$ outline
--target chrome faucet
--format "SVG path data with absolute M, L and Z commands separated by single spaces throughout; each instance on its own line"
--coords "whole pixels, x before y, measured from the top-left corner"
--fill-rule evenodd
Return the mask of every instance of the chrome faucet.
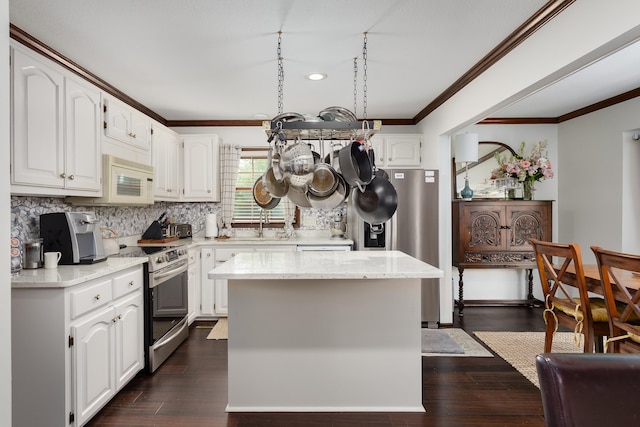
M 264 209 L 260 209 L 259 223 L 258 236 L 260 238 L 264 237 L 263 236 L 263 219 L 264 217 L 266 221 L 266 213 Z

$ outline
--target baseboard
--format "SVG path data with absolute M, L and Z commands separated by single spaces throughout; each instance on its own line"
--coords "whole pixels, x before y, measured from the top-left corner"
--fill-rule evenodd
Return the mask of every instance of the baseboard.
M 464 304 L 465 308 L 467 307 L 482 306 L 530 306 L 533 301 L 533 306 L 541 306 L 543 305 L 542 301 L 536 299 L 532 301 L 528 300 L 464 300 Z M 458 301 L 455 301 L 457 306 Z

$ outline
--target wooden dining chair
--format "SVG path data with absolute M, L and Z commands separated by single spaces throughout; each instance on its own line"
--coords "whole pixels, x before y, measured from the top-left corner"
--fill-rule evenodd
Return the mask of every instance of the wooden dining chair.
M 553 337 L 559 325 L 573 329 L 578 344 L 580 333 L 584 336 L 583 352 L 587 353 L 598 352 L 604 352 L 603 337 L 609 336 L 609 326 L 607 312 L 604 300 L 600 298 L 590 298 L 586 286 L 580 248 L 576 243 L 567 244 L 555 243 L 531 239 L 534 249 L 543 292 L 545 309 L 543 314 L 546 326 L 544 352 L 551 353 Z M 568 274 L 572 267 L 576 275 Z M 576 287 L 578 291 L 579 297 L 574 297 Z
M 607 352 L 618 353 L 640 353 L 640 289 L 636 289 L 640 281 L 634 275 L 640 274 L 640 256 L 607 250 L 592 245 L 592 250 L 596 256 L 602 285 L 604 289 L 606 305 L 608 312 L 610 332 L 607 342 Z

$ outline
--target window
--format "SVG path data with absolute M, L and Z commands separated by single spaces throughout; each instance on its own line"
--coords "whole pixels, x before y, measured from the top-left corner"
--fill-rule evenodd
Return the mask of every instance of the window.
M 284 203 L 279 203 L 274 209 L 268 210 L 262 210 L 255 202 L 253 195 L 253 187 L 256 180 L 260 179 L 262 175 L 267 169 L 268 165 L 267 158 L 267 151 L 262 149 L 245 149 L 242 150 L 241 157 L 239 161 L 238 175 L 236 186 L 233 223 L 241 226 L 259 223 L 261 210 L 267 214 L 267 221 L 271 224 L 284 224 Z M 298 211 L 296 212 L 296 222 L 297 222 Z

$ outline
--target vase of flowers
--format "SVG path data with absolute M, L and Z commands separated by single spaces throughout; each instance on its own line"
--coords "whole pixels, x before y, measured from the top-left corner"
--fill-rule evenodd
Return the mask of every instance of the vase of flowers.
M 553 178 L 554 174 L 546 150 L 547 142 L 543 141 L 536 143 L 532 148 L 529 155 L 525 155 L 525 149 L 526 143 L 523 141 L 515 155 L 511 155 L 503 157 L 498 152 L 495 156 L 499 166 L 492 171 L 491 179 L 506 178 L 514 178 L 523 183 L 523 200 L 532 200 L 535 182 Z

